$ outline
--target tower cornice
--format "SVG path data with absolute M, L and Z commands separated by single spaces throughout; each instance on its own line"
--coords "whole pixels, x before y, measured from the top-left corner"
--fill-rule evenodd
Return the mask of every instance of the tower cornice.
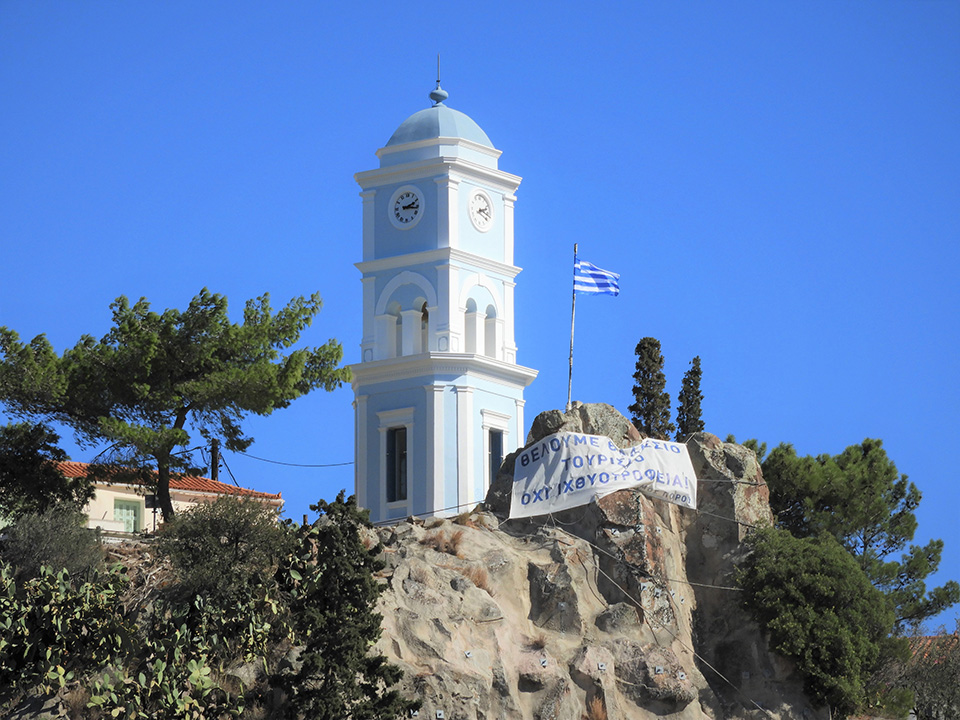
M 450 145 L 461 146 L 499 160 L 502 151 L 465 138 L 449 137 L 438 137 L 390 146 L 386 146 L 376 151 L 376 157 L 381 158 L 394 154 L 433 146 Z
M 393 269 L 404 268 L 422 264 L 448 264 L 460 267 L 472 267 L 511 280 L 521 272 L 522 268 L 512 265 L 498 262 L 489 258 L 454 248 L 439 248 L 433 250 L 411 253 L 355 263 L 355 267 L 364 275 Z
M 357 173 L 353 176 L 364 191 L 385 185 L 417 179 L 425 179 L 446 176 L 461 180 L 465 179 L 484 182 L 512 193 L 516 191 L 522 181 L 522 177 L 454 156 L 442 156 L 437 158 L 384 167 Z
M 503 384 L 509 387 L 528 387 L 538 375 L 538 371 L 533 369 L 481 355 L 430 352 L 415 356 L 405 356 L 351 365 L 354 389 L 371 384 L 429 376 L 467 376 Z

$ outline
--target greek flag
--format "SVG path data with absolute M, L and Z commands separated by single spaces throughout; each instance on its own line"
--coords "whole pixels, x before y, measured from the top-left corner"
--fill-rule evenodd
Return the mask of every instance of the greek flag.
M 591 294 L 610 294 L 615 296 L 619 295 L 619 274 L 599 268 L 588 262 L 575 258 L 574 287 L 575 292 L 579 292 Z

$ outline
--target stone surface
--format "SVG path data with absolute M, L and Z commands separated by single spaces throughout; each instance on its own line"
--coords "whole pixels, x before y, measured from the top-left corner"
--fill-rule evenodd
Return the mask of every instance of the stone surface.
M 826 717 L 803 699 L 800 684 L 787 664 L 767 652 L 764 639 L 740 608 L 731 573 L 749 527 L 771 520 L 767 488 L 751 451 L 701 432 L 687 442 L 699 481 L 699 510 L 685 509 L 626 490 L 612 494 L 594 504 L 550 518 L 506 521 L 514 454 L 508 457 L 486 500 L 485 511 L 417 526 L 405 522 L 378 535 L 390 557 L 383 580 L 388 586 L 379 604 L 385 632 L 377 647 L 404 670 L 403 690 L 424 700 L 419 717 L 435 718 L 437 711 L 461 720 L 579 720 L 588 716 L 587 703 L 601 704 L 610 719 L 732 720 L 802 718 L 816 720 Z M 623 447 L 642 439 L 629 422 L 609 406 L 577 405 L 568 413 L 553 410 L 535 418 L 528 443 L 560 429 L 608 436 Z M 463 532 L 455 554 L 438 551 L 428 540 L 434 533 L 459 531 Z

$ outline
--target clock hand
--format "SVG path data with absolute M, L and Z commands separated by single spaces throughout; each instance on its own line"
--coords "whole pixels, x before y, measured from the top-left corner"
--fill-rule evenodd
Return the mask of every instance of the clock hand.
M 407 205 L 401 207 L 405 210 L 410 209 L 417 209 L 419 204 L 415 201 Z

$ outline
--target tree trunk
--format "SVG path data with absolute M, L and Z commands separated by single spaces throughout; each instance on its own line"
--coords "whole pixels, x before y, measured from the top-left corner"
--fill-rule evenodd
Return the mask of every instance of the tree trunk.
M 158 459 L 158 472 L 156 494 L 158 504 L 161 510 L 163 521 L 168 522 L 172 520 L 174 516 L 174 511 L 171 498 L 169 485 L 170 475 L 169 461 L 166 459 Z

